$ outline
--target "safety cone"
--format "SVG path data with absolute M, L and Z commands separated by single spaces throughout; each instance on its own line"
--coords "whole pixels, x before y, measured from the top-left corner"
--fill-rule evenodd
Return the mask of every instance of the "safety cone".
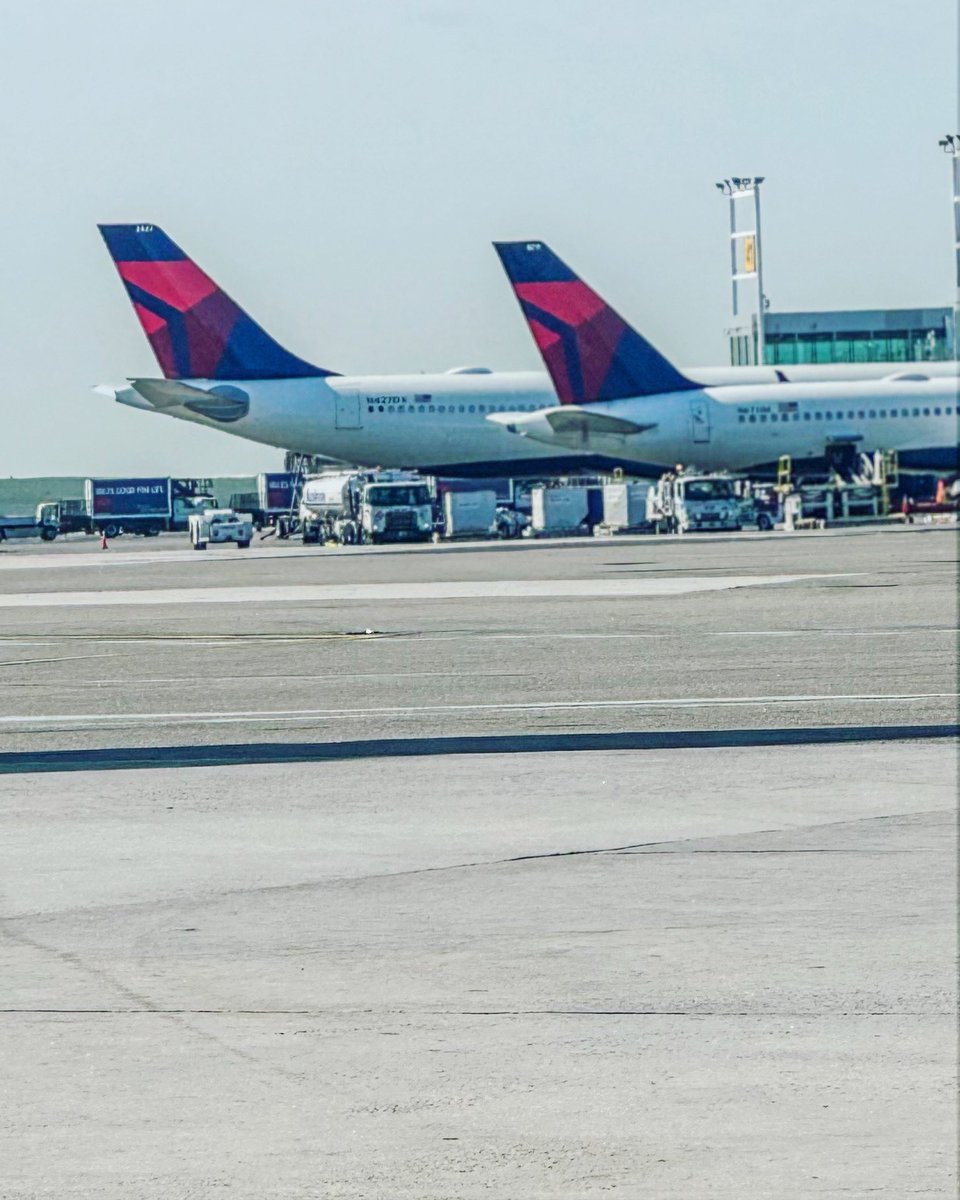
M 101 530 L 100 548 L 104 550 L 108 549 L 108 543 L 106 533 Z

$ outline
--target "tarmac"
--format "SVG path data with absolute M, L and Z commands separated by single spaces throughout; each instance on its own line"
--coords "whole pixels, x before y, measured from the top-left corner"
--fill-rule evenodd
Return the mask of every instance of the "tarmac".
M 268 541 L 192 554 L 181 537 L 0 545 L 0 909 L 4 934 L 0 994 L 0 1195 L 6 1200 L 46 1197 L 440 1198 L 952 1196 L 956 1194 L 957 529 L 933 527 L 334 550 Z

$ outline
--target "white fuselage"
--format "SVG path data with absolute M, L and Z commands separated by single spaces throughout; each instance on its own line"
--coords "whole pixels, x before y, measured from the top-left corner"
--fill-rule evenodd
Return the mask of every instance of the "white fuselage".
M 789 454 L 798 459 L 819 459 L 830 442 L 853 440 L 862 450 L 895 449 L 901 452 L 957 452 L 957 375 L 921 378 L 919 367 L 897 376 L 858 382 L 765 383 L 698 388 L 690 391 L 591 404 L 587 408 L 653 427 L 638 434 L 558 436 L 517 425 L 516 433 L 488 418 L 495 414 L 529 415 L 558 405 L 547 377 L 539 373 L 464 373 L 224 382 L 189 380 L 182 382 L 203 392 L 227 387 L 250 398 L 247 415 L 226 421 L 192 412 L 181 403 L 148 401 L 136 389 L 139 381 L 115 390 L 118 401 L 153 411 L 159 411 L 264 444 L 371 466 L 413 467 L 432 472 L 488 474 L 536 473 L 538 463 L 545 470 L 607 460 L 656 469 L 684 461 L 709 469 L 743 470 Z M 168 384 L 144 381 L 157 390 Z M 957 364 L 936 364 L 955 371 Z

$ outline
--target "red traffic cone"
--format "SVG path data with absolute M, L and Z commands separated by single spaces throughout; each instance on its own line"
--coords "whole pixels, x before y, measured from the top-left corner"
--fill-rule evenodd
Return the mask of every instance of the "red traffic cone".
M 108 543 L 105 531 L 101 531 L 100 548 L 104 550 L 108 549 Z

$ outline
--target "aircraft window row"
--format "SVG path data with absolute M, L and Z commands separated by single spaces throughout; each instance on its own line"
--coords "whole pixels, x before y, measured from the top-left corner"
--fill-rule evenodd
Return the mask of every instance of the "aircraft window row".
M 954 415 L 953 406 L 931 408 L 927 407 L 910 409 L 906 408 L 885 410 L 862 410 L 842 412 L 803 412 L 802 417 L 803 421 L 817 420 L 854 420 L 898 418 L 929 416 Z M 739 415 L 738 419 L 739 423 L 771 423 L 801 420 L 801 413 L 783 414 L 759 414 Z
M 402 404 L 394 406 L 368 405 L 368 414 L 389 412 L 394 413 L 429 413 L 433 414 L 456 413 L 483 413 L 529 411 L 536 411 L 536 405 L 449 405 L 406 405 Z

